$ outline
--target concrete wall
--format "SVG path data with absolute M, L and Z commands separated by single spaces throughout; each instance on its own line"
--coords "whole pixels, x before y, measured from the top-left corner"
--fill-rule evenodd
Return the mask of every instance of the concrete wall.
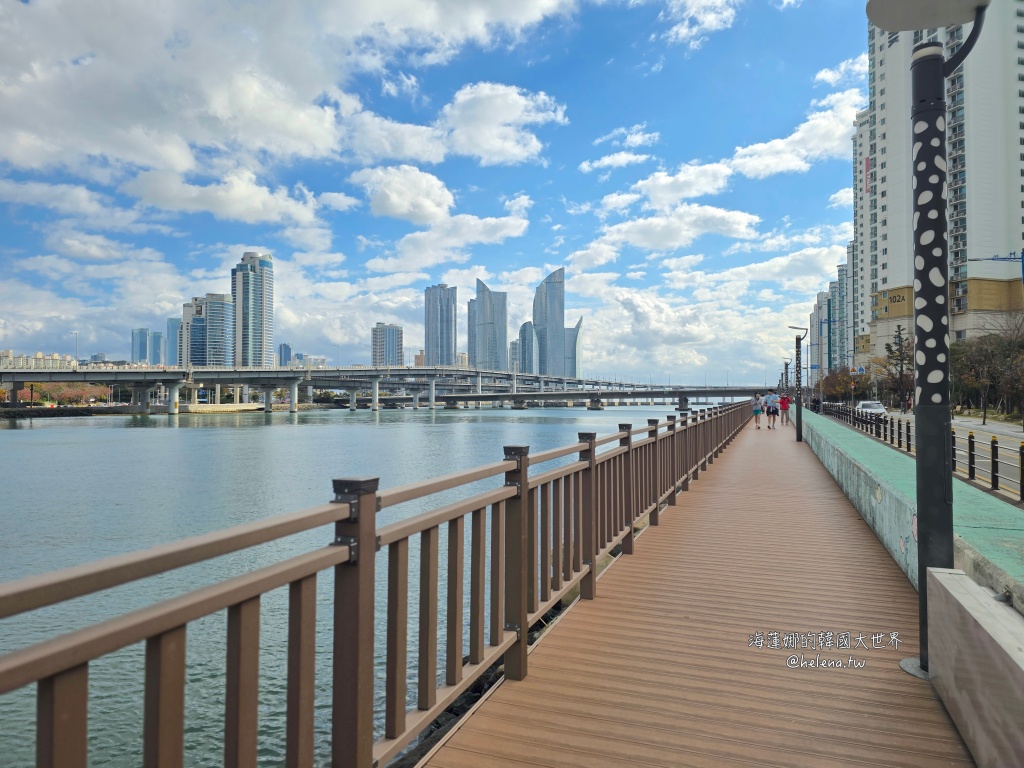
M 847 495 L 862 517 L 917 590 L 918 558 L 916 503 L 916 467 L 914 458 L 829 418 L 804 411 L 804 439 Z M 1024 511 L 959 479 L 954 479 L 954 564 L 976 582 L 997 592 L 1011 591 L 1013 608 L 1024 615 Z

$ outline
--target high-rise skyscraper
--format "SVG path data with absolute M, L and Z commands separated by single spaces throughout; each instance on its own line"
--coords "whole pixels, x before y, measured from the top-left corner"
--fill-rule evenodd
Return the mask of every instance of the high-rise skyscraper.
M 565 362 L 564 365 L 564 376 L 571 378 L 578 378 L 582 376 L 581 359 L 581 331 L 583 318 L 581 317 L 574 327 L 564 329 L 565 340 L 564 345 Z
M 454 366 L 456 362 L 456 346 L 457 288 L 442 284 L 425 288 L 425 357 L 427 366 Z
M 470 349 L 470 365 L 479 369 L 503 371 L 508 369 L 507 311 L 507 293 L 491 291 L 480 279 L 476 280 L 476 291 L 475 308 L 470 310 L 470 338 L 472 342 Z
M 508 358 L 509 364 L 509 370 L 513 372 L 520 372 L 520 356 L 519 352 L 520 344 L 519 339 L 515 338 L 509 342 Z
M 235 309 L 232 296 L 225 294 L 207 294 L 203 297 L 194 297 L 191 302 L 183 305 L 183 316 L 179 331 L 180 366 L 214 366 L 233 367 L 235 363 Z
M 477 313 L 477 303 L 476 299 L 470 299 L 467 304 L 467 334 L 468 338 L 467 349 L 467 354 L 469 366 L 473 368 L 477 368 L 476 353 Z
M 523 373 L 539 374 L 539 343 L 532 321 L 526 321 L 519 329 L 519 371 Z
M 149 359 L 149 328 L 137 328 L 132 331 L 131 363 L 148 363 Z
M 181 322 L 181 318 L 168 318 L 167 323 L 167 366 L 176 367 L 181 365 L 179 349 L 179 337 Z
M 955 341 L 990 332 L 998 314 L 1022 308 L 1021 262 L 1007 257 L 1019 254 L 1024 235 L 1024 44 L 1024 5 L 1019 2 L 995 2 L 989 7 L 981 45 L 946 80 L 946 158 L 948 173 L 946 207 L 948 219 L 950 339 Z M 928 40 L 943 44 L 947 59 L 963 44 L 973 24 L 890 34 L 868 24 L 868 107 L 856 115 L 854 145 L 854 262 L 849 263 L 857 365 L 869 357 L 884 355 L 884 345 L 893 341 L 897 325 L 913 327 L 914 280 L 911 95 L 910 64 L 914 46 Z
M 538 339 L 539 359 L 539 373 L 554 376 L 565 376 L 564 293 L 564 268 L 560 268 L 548 276 L 537 289 L 533 305 L 533 325 Z
M 159 332 L 155 332 L 151 331 L 149 335 L 149 341 L 148 345 L 149 349 L 148 361 L 150 365 L 164 365 L 163 333 Z
M 270 254 L 249 251 L 244 253 L 241 261 L 232 271 L 232 292 L 235 320 L 234 345 L 234 357 L 238 367 L 274 367 L 274 349 L 273 260 Z
M 289 365 L 292 359 L 292 355 L 291 346 L 286 343 L 281 343 L 278 348 L 278 364 L 283 367 L 285 367 Z
M 403 356 L 403 328 L 397 325 L 378 322 L 371 330 L 371 365 L 375 367 L 398 366 L 404 365 Z

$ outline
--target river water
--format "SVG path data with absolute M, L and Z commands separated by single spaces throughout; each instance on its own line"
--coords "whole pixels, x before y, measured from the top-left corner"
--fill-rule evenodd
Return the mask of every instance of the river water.
M 331 478 L 379 476 L 382 489 L 500 460 L 503 445 L 529 445 L 531 453 L 575 443 L 579 431 L 610 434 L 620 422 L 639 426 L 672 413 L 672 404 L 649 407 L 620 407 L 599 411 L 559 408 L 512 411 L 507 409 L 360 411 L 161 416 L 113 416 L 0 422 L 0 583 L 320 504 L 331 498 Z M 323 528 L 28 615 L 0 620 L 0 654 L 330 543 L 332 530 Z M 141 764 L 144 645 L 139 643 L 90 664 L 89 765 L 133 768 Z M 186 703 L 186 766 L 213 766 L 222 764 L 226 615 L 224 611 L 188 625 Z M 261 600 L 260 766 L 284 764 L 287 590 L 281 588 Z M 31 686 L 0 697 L 0 767 L 34 766 L 35 688 Z M 327 572 L 318 581 L 316 733 L 318 761 L 329 757 L 331 576 Z M 381 525 L 452 499 L 441 495 L 383 512 L 378 519 Z M 410 563 L 410 622 L 416 622 L 417 570 L 414 553 Z M 386 572 L 382 551 L 378 559 L 378 618 L 382 616 Z M 378 683 L 383 659 L 382 627 L 378 627 L 377 662 Z M 476 491 L 495 486 L 493 481 L 484 481 Z

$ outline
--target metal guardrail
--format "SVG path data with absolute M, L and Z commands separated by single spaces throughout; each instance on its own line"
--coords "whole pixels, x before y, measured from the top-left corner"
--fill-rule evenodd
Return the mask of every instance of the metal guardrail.
M 314 766 L 316 588 L 319 573 L 334 569 L 331 699 L 332 765 L 349 768 L 386 764 L 503 655 L 506 678 L 526 677 L 529 628 L 577 584 L 583 600 L 597 597 L 597 560 L 617 546 L 632 555 L 635 523 L 646 515 L 657 526 L 661 502 L 671 503 L 707 468 L 752 416 L 746 401 L 634 427 L 620 423 L 618 432 L 599 439 L 594 433 L 581 433 L 576 444 L 531 455 L 526 447 L 506 446 L 502 461 L 416 484 L 380 491 L 377 478 L 334 480 L 335 500 L 319 507 L 0 585 L 0 619 L 34 610 L 333 523 L 335 543 L 0 656 L 0 695 L 33 683 L 37 684 L 37 767 L 85 768 L 90 662 L 134 643 L 146 642 L 143 717 L 143 768 L 181 768 L 184 758 L 187 624 L 214 613 L 227 610 L 226 703 L 223 762 L 227 766 L 255 766 L 258 746 L 259 632 L 261 595 L 285 586 L 289 587 L 285 759 L 290 768 Z M 376 552 L 386 547 L 386 650 L 382 738 L 374 740 L 374 656 Z M 385 507 L 501 476 L 498 487 L 378 528 L 375 514 Z M 415 709 L 408 709 L 409 551 L 415 536 L 420 550 Z M 444 680 L 438 681 L 438 616 L 442 599 L 446 607 Z M 447 527 L 446 595 L 439 595 L 439 533 Z M 530 467 L 576 453 L 577 460 L 536 475 Z M 467 518 L 469 527 L 468 617 L 464 592 Z
M 951 431 L 951 466 L 954 473 L 990 490 L 1002 492 L 1016 497 L 1018 501 L 1024 502 L 1024 442 L 1020 442 L 1015 446 L 1000 445 L 998 436 L 992 434 L 988 441 L 975 439 L 974 431 L 968 431 L 966 440 L 958 436 L 955 426 Z M 897 417 L 865 414 L 845 405 L 832 403 L 822 403 L 822 413 L 837 419 L 899 450 L 916 455 L 912 425 L 912 420 Z

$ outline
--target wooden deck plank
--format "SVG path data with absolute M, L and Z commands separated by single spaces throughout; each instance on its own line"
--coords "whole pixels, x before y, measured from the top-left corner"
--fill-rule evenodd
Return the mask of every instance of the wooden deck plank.
M 794 442 L 792 429 L 754 431 L 750 427 L 661 515 L 660 526 L 637 538 L 635 555 L 622 558 L 599 581 L 597 600 L 577 603 L 532 651 L 526 680 L 506 683 L 464 721 L 427 764 L 441 768 L 469 766 L 787 766 L 971 766 L 974 762 L 931 685 L 902 673 L 898 660 L 917 654 L 917 594 L 807 446 Z M 752 634 L 833 632 L 833 647 L 768 650 L 749 646 Z M 789 669 L 788 656 L 862 660 L 863 669 Z M 863 635 L 868 648 L 835 649 L 835 634 Z M 872 633 L 882 633 L 883 644 L 897 631 L 900 647 L 871 648 Z

